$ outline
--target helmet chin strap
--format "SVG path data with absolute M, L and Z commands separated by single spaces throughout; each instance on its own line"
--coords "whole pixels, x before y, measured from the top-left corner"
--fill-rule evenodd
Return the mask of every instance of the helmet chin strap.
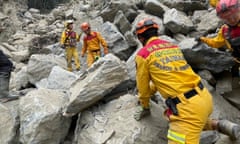
M 138 38 L 140 42 L 141 42 L 143 46 L 145 45 L 147 40 L 142 36 L 139 36 Z

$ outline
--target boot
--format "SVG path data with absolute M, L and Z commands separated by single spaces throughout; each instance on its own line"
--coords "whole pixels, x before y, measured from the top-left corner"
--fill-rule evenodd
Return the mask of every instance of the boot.
M 13 96 L 9 94 L 9 85 L 10 77 L 10 73 L 4 72 L 0 72 L 0 102 L 5 103 L 5 102 L 13 100 L 18 99 L 18 96 Z
M 219 120 L 217 127 L 218 127 L 218 131 L 229 136 L 231 139 L 236 140 L 240 135 L 240 126 L 237 124 L 231 122 L 227 120 Z
M 150 115 L 151 113 L 149 108 L 142 108 L 142 106 L 140 106 L 137 110 L 134 115 L 135 120 L 139 121 L 140 120 L 145 117 Z

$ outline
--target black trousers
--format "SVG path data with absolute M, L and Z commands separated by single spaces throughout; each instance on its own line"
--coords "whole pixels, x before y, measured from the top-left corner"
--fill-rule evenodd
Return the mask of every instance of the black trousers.
M 231 70 L 233 78 L 234 77 L 239 77 L 240 75 L 239 76 L 239 71 L 240 63 L 235 62 L 235 63 Z
M 10 73 L 11 72 L 13 68 L 13 64 L 4 53 L 0 50 L 0 72 Z

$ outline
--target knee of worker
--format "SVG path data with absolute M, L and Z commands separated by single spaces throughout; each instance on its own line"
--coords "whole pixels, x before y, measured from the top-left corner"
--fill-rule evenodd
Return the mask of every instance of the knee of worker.
M 207 90 L 209 89 L 205 88 L 202 90 L 202 95 L 205 96 L 205 102 L 208 107 L 208 111 L 209 115 L 213 112 L 213 99 L 211 93 Z
M 91 55 L 89 54 L 87 58 L 87 63 L 89 68 L 94 62 L 94 58 L 93 55 Z
M 89 66 L 90 68 L 93 63 L 94 62 L 88 62 L 87 64 L 89 69 Z
M 157 89 L 154 83 L 153 82 L 149 82 L 151 83 L 149 84 L 151 92 L 150 91 L 151 95 L 152 95 L 156 93 L 157 91 Z
M 73 54 L 74 58 L 78 58 L 78 52 L 76 48 L 75 48 L 73 52 Z

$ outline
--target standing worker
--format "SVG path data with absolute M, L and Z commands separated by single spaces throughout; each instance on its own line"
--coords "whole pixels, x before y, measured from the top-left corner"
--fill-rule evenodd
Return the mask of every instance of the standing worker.
M 193 71 L 191 67 L 186 61 L 179 47 L 167 41 L 158 38 L 158 32 L 159 26 L 152 19 L 143 19 L 136 25 L 136 34 L 139 40 L 143 45 L 144 47 L 139 50 L 135 58 L 136 64 L 136 77 L 138 92 L 139 90 L 138 96 L 140 103 L 138 109 L 134 115 L 134 118 L 138 121 L 144 117 L 150 115 L 150 103 L 149 105 L 150 96 L 158 90 L 166 101 L 168 108 L 165 112 L 166 115 L 169 119 L 170 125 L 167 136 L 168 138 L 168 144 L 199 144 L 200 135 L 203 129 L 210 130 L 217 130 L 236 139 L 240 133 L 240 126 L 226 120 L 218 120 L 208 119 L 213 109 L 212 97 L 208 90 L 204 86 L 201 82 L 201 78 Z
M 81 55 L 83 58 L 87 50 L 87 64 L 89 68 L 101 55 L 101 44 L 104 49 L 104 54 L 106 55 L 108 52 L 108 47 L 106 42 L 99 32 L 93 31 L 91 31 L 91 28 L 89 23 L 86 22 L 82 23 L 80 27 L 82 31 L 86 34 L 84 38 L 83 39 L 83 45 Z
M 213 38 L 204 37 L 200 37 L 200 40 L 205 43 L 211 47 L 216 48 L 221 48 L 225 46 L 232 52 L 232 56 L 233 56 L 235 60 L 235 64 L 232 68 L 232 75 L 235 76 L 240 76 L 240 4 L 239 0 L 220 0 L 217 4 L 216 6 L 216 10 L 218 17 L 222 19 L 225 23 L 218 32 L 217 36 Z
M 74 31 L 73 30 L 73 21 L 71 20 L 67 20 L 64 25 L 65 25 L 65 29 L 62 33 L 61 37 L 61 41 L 60 41 L 62 48 L 64 48 L 66 51 L 66 55 L 68 71 L 72 71 L 72 58 L 74 58 L 75 66 L 77 71 L 80 70 L 80 63 L 78 53 L 77 46 L 77 42 L 81 41 L 80 40 L 80 36 Z
M 18 96 L 13 96 L 9 94 L 9 84 L 11 73 L 11 72 L 13 69 L 13 64 L 1 50 L 0 51 L 0 102 L 5 103 L 5 102 L 13 100 L 18 99 Z

